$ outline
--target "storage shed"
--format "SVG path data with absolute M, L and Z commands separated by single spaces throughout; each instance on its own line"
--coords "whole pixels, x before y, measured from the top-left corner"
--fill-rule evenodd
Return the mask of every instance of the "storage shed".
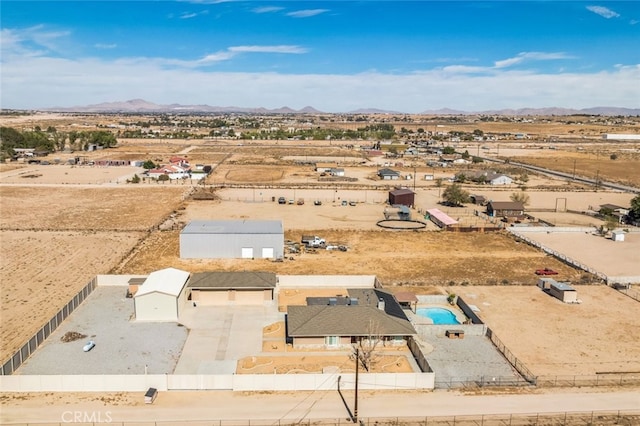
M 625 239 L 625 232 L 622 230 L 613 230 L 611 234 L 611 239 L 614 241 L 624 241 Z
M 180 314 L 185 305 L 187 296 L 186 291 L 186 283 L 189 277 L 189 272 L 184 271 L 173 268 L 168 268 L 161 270 L 152 272 L 138 289 L 134 297 L 134 311 L 136 320 L 145 321 L 177 321 Z
M 415 200 L 415 193 L 411 190 L 407 188 L 397 188 L 388 192 L 388 201 L 390 205 L 403 205 L 409 207 L 414 206 Z
M 275 273 L 263 272 L 250 272 L 211 272 L 197 273 L 192 275 L 187 285 L 191 301 L 198 306 L 224 305 L 229 304 L 256 305 L 273 300 L 277 279 Z
M 276 220 L 221 220 L 213 221 L 197 220 L 189 223 L 180 234 L 180 258 L 243 258 L 247 259 L 260 258 L 274 259 L 283 257 L 284 249 L 284 234 L 282 221 Z
M 572 287 L 566 283 L 558 282 L 553 279 L 549 278 L 540 278 L 538 282 L 538 286 L 544 291 L 549 294 L 566 303 L 579 303 L 577 296 L 577 291 Z

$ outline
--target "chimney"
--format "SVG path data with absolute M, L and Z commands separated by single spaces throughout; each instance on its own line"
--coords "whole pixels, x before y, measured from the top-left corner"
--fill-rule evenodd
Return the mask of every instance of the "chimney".
M 379 298 L 377 306 L 378 308 L 379 309 L 383 311 L 385 310 L 385 303 L 383 299 L 381 298 Z

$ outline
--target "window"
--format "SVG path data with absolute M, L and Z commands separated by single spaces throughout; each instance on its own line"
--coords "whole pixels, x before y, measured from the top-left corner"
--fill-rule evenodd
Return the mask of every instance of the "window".
M 338 341 L 339 343 L 338 336 L 326 336 L 325 339 L 325 345 L 330 347 L 334 347 L 338 346 Z

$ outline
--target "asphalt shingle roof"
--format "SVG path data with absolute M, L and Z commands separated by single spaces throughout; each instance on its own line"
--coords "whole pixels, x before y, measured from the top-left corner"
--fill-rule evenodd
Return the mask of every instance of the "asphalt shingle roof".
M 262 289 L 275 288 L 276 282 L 276 274 L 267 272 L 247 272 L 206 272 L 193 274 L 187 284 L 188 288 L 205 288 L 228 289 Z

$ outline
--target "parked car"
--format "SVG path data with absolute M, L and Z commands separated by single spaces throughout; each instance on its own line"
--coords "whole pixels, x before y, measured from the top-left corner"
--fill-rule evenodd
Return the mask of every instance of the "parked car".
M 303 198 L 299 198 L 297 201 L 297 205 L 304 205 L 304 200 Z
M 285 197 L 279 197 L 278 199 L 278 203 L 281 204 L 286 204 L 286 200 Z
M 315 200 L 314 203 L 315 206 L 319 206 L 322 205 L 322 201 L 320 200 Z
M 543 269 L 539 269 L 535 271 L 535 274 L 538 275 L 556 275 L 559 273 L 549 268 L 545 268 Z
M 93 341 L 88 341 L 83 347 L 83 351 L 86 352 L 88 352 L 92 350 L 95 346 L 95 342 Z

